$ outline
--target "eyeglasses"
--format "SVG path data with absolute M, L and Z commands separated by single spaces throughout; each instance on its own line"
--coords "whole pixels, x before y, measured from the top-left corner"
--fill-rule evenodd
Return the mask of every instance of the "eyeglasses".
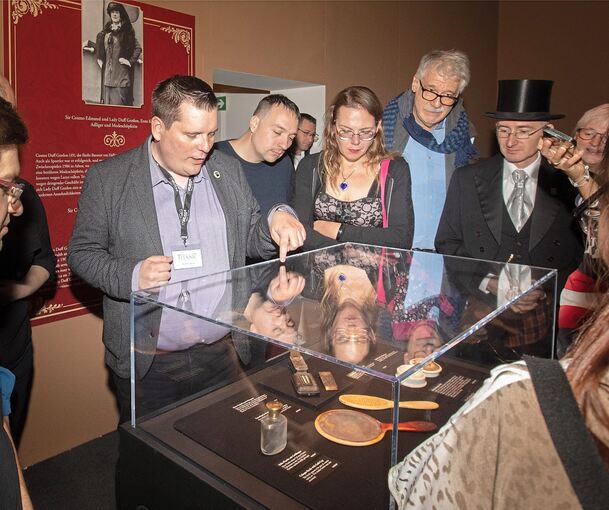
M 0 186 L 8 195 L 10 197 L 16 200 L 20 198 L 26 185 L 23 184 L 10 182 L 2 179 L 0 179 Z
M 546 127 L 545 125 L 537 129 L 533 130 L 529 128 L 517 128 L 516 130 L 512 130 L 505 126 L 497 126 L 495 127 L 497 138 L 501 138 L 504 139 L 508 137 L 513 134 L 517 139 L 521 140 L 525 140 L 529 138 L 534 134 L 538 132 Z
M 602 143 L 606 143 L 608 138 L 607 133 L 601 133 L 591 128 L 578 128 L 577 131 L 577 136 L 583 140 L 591 140 L 597 136 L 599 136 Z
M 337 134 L 339 139 L 343 141 L 353 141 L 354 137 L 359 137 L 360 141 L 370 141 L 374 139 L 377 133 L 375 129 L 365 129 L 355 132 L 349 129 L 342 129 L 336 128 Z
M 422 90 L 422 98 L 430 102 L 435 101 L 439 96 L 440 102 L 443 106 L 453 106 L 458 100 L 460 96 L 455 96 L 443 94 L 439 94 L 431 90 L 424 87 L 420 79 L 419 80 L 420 87 Z
M 418 346 L 422 348 L 425 347 L 429 346 L 434 347 L 438 345 L 439 339 L 435 337 L 423 337 L 414 339 L 412 339 L 416 341 Z
M 300 128 L 298 128 L 298 131 L 302 132 L 305 136 L 311 138 L 315 141 L 318 141 L 319 137 L 317 133 L 311 131 L 307 131 Z
M 334 329 L 332 336 L 334 344 L 367 344 L 374 340 L 371 331 L 367 328 L 353 327 L 343 328 L 338 328 Z

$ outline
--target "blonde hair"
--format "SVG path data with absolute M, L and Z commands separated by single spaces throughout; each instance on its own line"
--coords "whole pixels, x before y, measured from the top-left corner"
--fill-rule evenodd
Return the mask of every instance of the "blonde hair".
M 321 328 L 322 344 L 327 348 L 331 348 L 331 338 L 337 315 L 341 311 L 347 306 L 352 306 L 358 310 L 371 333 L 371 338 L 375 339 L 376 336 L 374 331 L 380 311 L 377 302 L 377 293 L 372 284 L 361 298 L 356 300 L 348 299 L 342 302 L 340 301 L 341 289 L 341 285 L 335 282 L 338 281 L 333 279 L 330 281 L 326 281 L 324 291 L 320 301 L 321 321 Z
M 609 120 L 609 103 L 605 103 L 588 110 L 584 113 L 578 121 L 574 129 L 573 136 L 577 135 L 576 134 L 577 130 L 585 126 L 595 120 L 605 121 Z
M 336 116 L 340 107 L 362 108 L 374 117 L 376 125 L 382 120 L 383 108 L 376 94 L 369 88 L 362 86 L 353 86 L 342 90 L 337 94 L 328 108 L 325 115 L 325 120 L 322 164 L 320 170 L 321 181 L 327 186 L 331 185 L 337 178 L 340 172 L 340 157 L 335 126 Z M 366 154 L 369 164 L 373 166 L 379 165 L 382 160 L 393 156 L 385 147 L 383 128 L 381 124 Z
M 596 120 L 605 121 L 609 120 L 609 103 L 605 103 L 586 111 L 578 121 L 573 131 L 572 136 L 575 138 L 579 129 Z M 599 186 L 605 186 L 609 181 L 609 153 L 606 145 L 603 159 L 594 172 L 594 179 Z

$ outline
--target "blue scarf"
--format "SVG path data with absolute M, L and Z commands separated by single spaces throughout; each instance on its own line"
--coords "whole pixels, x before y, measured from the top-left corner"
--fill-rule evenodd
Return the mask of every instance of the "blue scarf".
M 469 130 L 469 119 L 464 108 L 460 115 L 456 126 L 451 132 L 447 134 L 443 142 L 439 144 L 434 137 L 431 132 L 424 130 L 416 121 L 412 113 L 404 119 L 403 125 L 411 137 L 429 150 L 443 154 L 456 153 L 455 162 L 455 167 L 458 168 L 467 165 L 470 160 L 478 156 L 478 152 L 471 142 Z

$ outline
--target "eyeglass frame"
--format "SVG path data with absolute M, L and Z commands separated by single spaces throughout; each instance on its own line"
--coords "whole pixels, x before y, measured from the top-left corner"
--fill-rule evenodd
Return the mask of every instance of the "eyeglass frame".
M 422 83 L 421 79 L 419 79 L 419 84 L 422 91 L 421 95 L 423 99 L 429 102 L 433 102 L 438 98 L 440 98 L 440 102 L 442 106 L 451 107 L 455 105 L 458 101 L 460 97 L 460 94 L 455 97 L 445 94 L 439 94 L 432 90 L 425 88 Z M 427 99 L 423 93 L 429 93 L 435 96 L 431 99 Z M 450 104 L 445 104 L 442 100 L 446 98 L 451 100 L 453 102 Z
M 12 182 L 4 180 L 5 179 L 0 179 L 0 186 L 6 190 L 8 196 L 16 200 L 20 199 L 21 196 L 25 188 L 25 184 Z
M 340 135 L 340 130 L 336 124 L 334 124 L 337 136 L 341 141 L 353 141 L 353 138 L 357 136 L 360 140 L 364 142 L 369 142 L 375 139 L 376 135 L 378 134 L 378 130 L 375 128 L 365 128 L 370 129 L 374 132 L 370 138 L 363 138 L 361 134 L 362 129 L 357 132 L 355 132 L 349 129 L 344 131 L 350 131 L 352 134 L 346 138 Z
M 376 342 L 374 333 L 370 328 L 354 327 L 339 327 L 333 329 L 331 333 L 331 337 L 334 344 L 342 345 L 343 344 L 367 344 Z
M 298 131 L 302 132 L 305 136 L 310 137 L 308 138 L 312 137 L 314 141 L 315 142 L 319 140 L 319 135 L 315 132 L 306 131 L 302 129 L 299 126 Z
M 608 133 L 604 133 L 604 134 L 597 131 L 592 128 L 577 128 L 576 131 L 576 137 L 578 137 L 585 141 L 592 140 L 598 135 L 599 137 L 600 135 L 601 143 L 606 143 L 608 139 L 609 135 Z M 594 135 L 588 138 L 585 138 L 579 135 L 584 130 L 589 131 L 593 131 Z
M 518 128 L 513 130 L 506 127 L 508 126 L 495 126 L 495 131 L 497 138 L 507 139 L 513 134 L 516 139 L 521 140 L 527 140 L 534 134 L 544 129 L 548 124 L 544 124 L 543 126 L 539 128 L 528 133 L 520 133 L 522 134 L 526 134 L 526 136 L 517 136 Z M 507 136 L 499 136 L 499 128 L 508 129 Z

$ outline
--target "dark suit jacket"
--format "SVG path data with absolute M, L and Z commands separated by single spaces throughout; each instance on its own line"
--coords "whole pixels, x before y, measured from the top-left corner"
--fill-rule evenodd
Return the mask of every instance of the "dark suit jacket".
M 137 263 L 151 256 L 163 254 L 153 195 L 148 156 L 147 141 L 144 145 L 93 165 L 86 175 L 78 205 L 78 214 L 68 249 L 68 263 L 72 271 L 88 283 L 104 293 L 103 303 L 104 321 L 103 341 L 106 347 L 106 363 L 120 377 L 129 377 L 130 315 L 131 275 Z M 237 160 L 215 150 L 208 158 L 206 165 L 211 177 L 216 170 L 221 177 L 211 179 L 225 215 L 229 260 L 232 268 L 245 265 L 245 257 L 269 258 L 276 253 L 270 236 L 267 219 L 261 217 L 258 206 Z
M 457 170 L 451 181 L 435 241 L 436 248 L 440 253 L 503 262 L 496 259 L 501 243 L 504 203 L 502 188 L 503 157 L 498 155 L 489 159 Z M 540 167 L 534 209 L 532 214 L 529 249 L 532 266 L 558 269 L 558 291 L 562 289 L 568 275 L 577 267 L 582 255 L 581 234 L 572 213 L 575 203 L 576 191 L 569 183 L 565 175 L 551 167 L 543 158 Z

